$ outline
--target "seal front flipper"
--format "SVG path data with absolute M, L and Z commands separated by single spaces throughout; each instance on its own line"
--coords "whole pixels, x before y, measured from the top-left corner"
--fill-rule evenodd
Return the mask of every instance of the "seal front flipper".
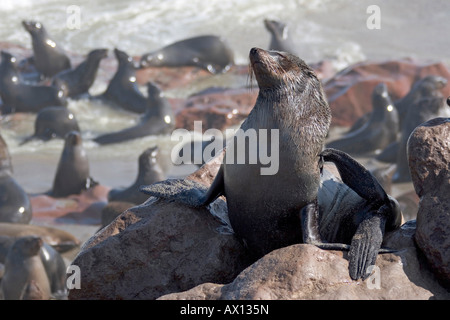
M 208 205 L 218 197 L 223 194 L 224 189 L 223 178 L 223 168 L 221 167 L 216 176 L 213 182 L 209 188 L 204 185 L 189 179 L 169 179 L 146 186 L 141 186 L 140 191 L 151 196 L 161 198 L 194 207 L 200 207 Z

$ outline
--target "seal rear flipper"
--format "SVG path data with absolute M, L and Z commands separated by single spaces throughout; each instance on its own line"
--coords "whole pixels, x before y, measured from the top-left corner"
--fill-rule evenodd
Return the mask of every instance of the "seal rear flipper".
M 365 280 L 370 274 L 372 269 L 375 264 L 377 256 L 379 252 L 383 238 L 386 220 L 386 219 L 383 215 L 375 214 L 362 221 L 352 239 L 349 254 L 349 271 L 350 277 L 354 280 L 360 279 Z
M 345 152 L 331 148 L 326 148 L 319 154 L 324 160 L 333 162 L 336 166 L 341 176 L 342 181 L 352 189 L 360 196 L 375 205 L 381 206 L 390 202 L 388 196 L 383 188 L 373 175 L 367 169 Z
M 204 185 L 192 180 L 186 179 L 169 179 L 146 186 L 141 186 L 140 191 L 148 195 L 173 201 L 193 207 L 200 207 L 208 205 L 218 197 L 223 194 L 223 170 L 221 168 L 212 184 L 209 188 Z

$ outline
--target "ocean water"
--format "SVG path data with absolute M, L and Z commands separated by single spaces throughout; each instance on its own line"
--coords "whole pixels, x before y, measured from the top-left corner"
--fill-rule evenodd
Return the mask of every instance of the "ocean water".
M 136 0 L 126 1 L 110 0 L 82 1 L 68 0 L 1 0 L 0 5 L 0 41 L 14 43 L 31 49 L 30 37 L 21 25 L 21 20 L 37 20 L 43 23 L 48 31 L 66 50 L 83 55 L 92 49 L 102 47 L 112 49 L 116 47 L 134 56 L 138 56 L 184 38 L 204 34 L 215 34 L 225 37 L 234 51 L 237 64 L 247 64 L 249 48 L 256 47 L 267 48 L 271 37 L 262 24 L 265 18 L 279 19 L 289 26 L 289 33 L 294 42 L 298 55 L 309 63 L 331 58 L 337 68 L 342 68 L 352 63 L 366 59 L 378 60 L 408 57 L 423 60 L 432 60 L 450 62 L 450 43 L 447 36 L 449 29 L 447 14 L 450 10 L 450 1 L 370 0 L 357 1 L 305 0 Z M 174 144 L 167 136 L 148 137 L 124 144 L 99 147 L 88 139 L 97 134 L 126 127 L 137 121 L 137 116 L 85 101 L 70 101 L 69 107 L 75 114 L 83 131 L 84 145 L 90 161 L 92 177 L 110 187 L 126 186 L 134 180 L 137 172 L 137 158 L 144 149 L 157 143 L 167 159 Z M 33 131 L 34 115 L 23 115 L 17 120 L 1 120 L 1 131 L 12 153 L 15 177 L 27 192 L 34 193 L 47 191 L 51 185 L 63 144 L 61 139 L 44 143 L 36 141 L 23 146 L 18 144 Z M 182 175 L 194 169 L 173 167 L 167 164 L 168 176 Z M 99 93 L 105 89 L 107 82 L 96 82 L 90 92 Z M 372 11 L 368 11 L 374 4 L 379 10 L 375 20 Z M 182 97 L 184 93 L 170 92 L 174 96 Z M 373 22 L 377 23 L 377 28 L 371 28 Z

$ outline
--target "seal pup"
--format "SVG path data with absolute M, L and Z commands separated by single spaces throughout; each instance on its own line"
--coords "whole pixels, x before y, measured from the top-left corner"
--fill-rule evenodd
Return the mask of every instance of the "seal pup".
M 75 131 L 66 134 L 64 147 L 60 157 L 53 184 L 52 189 L 48 194 L 54 197 L 65 197 L 74 194 L 79 194 L 84 190 L 88 189 L 95 184 L 89 173 L 89 164 L 87 155 L 82 145 L 82 139 L 80 133 Z
M 345 135 L 339 139 L 332 141 L 327 144 L 327 148 L 335 148 L 354 155 L 366 154 L 378 150 L 382 150 L 392 142 L 397 140 L 398 128 L 398 114 L 388 93 L 387 86 L 383 83 L 379 83 L 374 89 L 372 95 L 372 106 L 373 110 L 368 121 L 361 126 L 360 128 Z
M 60 139 L 64 139 L 67 134 L 72 131 L 80 131 L 77 119 L 73 113 L 68 109 L 64 107 L 46 107 L 38 112 L 34 124 L 34 134 L 24 139 L 21 143 L 21 145 L 35 139 L 46 141 L 57 138 Z
M 264 24 L 266 29 L 270 32 L 271 36 L 271 40 L 269 46 L 269 50 L 282 51 L 291 53 L 295 54 L 294 47 L 290 37 L 288 35 L 288 26 L 284 23 L 276 20 L 264 19 Z
M 42 23 L 35 21 L 22 21 L 22 24 L 25 29 L 31 36 L 33 51 L 33 60 L 37 71 L 47 78 L 50 78 L 62 71 L 71 68 L 71 61 L 64 51 L 48 34 Z
M 34 281 L 42 295 L 42 299 L 46 300 L 50 299 L 51 295 L 50 285 L 45 268 L 39 255 L 43 242 L 41 238 L 34 236 L 28 236 L 17 239 L 10 248 L 6 257 L 4 275 L 0 284 L 0 290 L 5 300 L 21 300 L 26 289 L 30 282 Z
M 9 222 L 14 223 L 27 224 L 31 221 L 32 213 L 31 203 L 27 194 L 20 184 L 16 181 L 9 170 L 0 170 L 0 222 Z
M 1 50 L 1 56 L 2 60 L 0 66 L 0 95 L 3 102 L 2 111 L 3 114 L 18 112 L 23 112 L 36 113 L 42 109 L 49 106 L 66 106 L 67 102 L 63 91 L 52 86 L 34 85 L 30 85 L 22 82 L 16 64 L 16 58 L 9 53 Z
M 133 184 L 127 188 L 119 189 L 112 189 L 108 194 L 108 202 L 115 201 L 128 202 L 136 204 L 140 204 L 146 201 L 149 196 L 139 190 L 141 186 L 153 184 L 153 183 L 164 180 L 164 175 L 162 170 L 158 163 L 157 158 L 159 151 L 158 146 L 147 148 L 139 157 L 138 162 L 138 174 Z
M 114 132 L 101 135 L 92 140 L 97 143 L 103 145 L 107 144 L 118 143 L 151 135 L 165 134 L 169 133 L 174 129 L 175 123 L 175 119 L 171 105 L 160 89 L 156 84 L 149 82 L 147 85 L 148 98 L 147 99 L 147 108 L 144 115 L 142 115 L 138 123 L 134 126 Z
M 144 113 L 147 108 L 147 101 L 145 96 L 141 92 L 137 84 L 135 66 L 132 58 L 125 52 L 115 48 L 114 51 L 115 56 L 118 62 L 118 68 L 112 79 L 111 79 L 105 92 L 96 98 L 105 99 L 112 102 L 118 106 L 126 110 L 137 113 Z
M 88 93 L 89 88 L 91 87 L 95 80 L 100 63 L 101 60 L 107 56 L 108 49 L 96 49 L 89 52 L 86 59 L 75 68 L 73 69 L 67 69 L 56 74 L 53 78 L 52 85 L 63 90 L 68 98 L 75 98 Z
M 140 68 L 155 67 L 173 67 L 192 66 L 204 69 L 214 74 L 227 72 L 234 63 L 234 54 L 227 42 L 223 37 L 212 35 L 204 35 L 190 38 L 175 42 L 162 48 L 146 54 L 141 57 L 140 64 Z
M 245 121 L 240 125 L 243 133 L 255 130 L 258 136 L 262 129 L 279 129 L 279 140 L 274 143 L 267 141 L 266 151 L 274 152 L 278 151 L 278 171 L 274 174 L 260 174 L 264 166 L 261 160 L 255 164 L 239 164 L 236 160 L 236 139 L 232 139 L 227 145 L 223 162 L 213 182 L 209 188 L 187 179 L 169 179 L 140 189 L 147 194 L 196 207 L 208 205 L 221 195 L 226 197 L 229 219 L 235 234 L 257 259 L 275 249 L 297 243 L 310 243 L 326 249 L 349 249 L 349 244 L 333 243 L 324 243 L 323 239 L 335 240 L 331 235 L 320 235 L 320 211 L 318 203 L 318 191 L 320 184 L 321 159 L 333 161 L 343 167 L 351 188 L 360 188 L 357 193 L 369 201 L 377 200 L 375 206 L 384 206 L 386 201 L 390 202 L 390 198 L 382 197 L 384 201 L 378 201 L 382 193 L 373 176 L 352 158 L 343 156 L 338 152 L 321 153 L 331 120 L 331 113 L 320 82 L 313 70 L 301 59 L 289 53 L 265 50 L 254 48 L 250 50 L 250 63 L 259 86 L 258 98 L 254 107 Z M 384 225 L 378 225 L 371 219 L 373 215 L 368 213 L 359 222 L 358 227 L 347 230 L 347 237 L 351 239 L 349 270 L 350 276 L 354 279 L 365 278 L 369 275 L 367 261 L 372 261 L 377 256 L 381 243 L 370 244 L 372 235 L 383 234 Z M 334 219 L 344 230 L 347 222 L 342 220 L 338 210 Z M 357 186 L 360 177 L 370 178 L 363 187 Z M 251 153 L 248 142 L 244 148 L 247 159 Z M 356 229 L 356 233 L 348 234 Z M 388 215 L 395 214 L 389 211 Z

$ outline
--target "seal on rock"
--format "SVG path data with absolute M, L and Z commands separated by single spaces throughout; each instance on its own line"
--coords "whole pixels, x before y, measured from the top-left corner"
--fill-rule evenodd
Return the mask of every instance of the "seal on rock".
M 66 106 L 67 102 L 63 91 L 52 86 L 34 85 L 30 85 L 22 82 L 16 64 L 16 58 L 9 53 L 2 50 L 1 55 L 2 61 L 0 65 L 0 95 L 3 102 L 2 111 L 3 114 L 18 112 L 25 112 L 36 113 L 42 109 L 49 106 Z
M 87 155 L 82 145 L 82 139 L 80 133 L 76 131 L 71 131 L 65 138 L 65 144 L 61 155 L 59 161 L 53 184 L 52 190 L 49 193 L 50 196 L 57 197 L 63 197 L 75 194 L 80 194 L 82 191 L 90 188 L 97 183 L 90 177 L 89 168 L 89 164 Z
M 71 68 L 71 63 L 69 58 L 61 47 L 51 38 L 42 24 L 42 23 L 35 21 L 22 21 L 22 24 L 25 29 L 31 35 L 33 51 L 33 58 L 36 69 L 40 73 L 45 77 L 50 78 L 62 71 Z
M 281 51 L 290 53 L 295 54 L 294 47 L 291 41 L 291 39 L 288 35 L 288 27 L 285 23 L 275 20 L 265 19 L 264 22 L 265 28 L 269 31 L 271 35 L 271 39 L 269 47 L 269 50 Z
M 172 67 L 193 66 L 207 70 L 214 74 L 227 72 L 234 63 L 234 54 L 230 47 L 227 43 L 224 38 L 213 35 L 204 35 L 190 38 L 175 42 L 160 49 L 143 55 L 140 61 L 141 68 L 152 67 Z
M 60 88 L 64 91 L 67 97 L 75 98 L 88 93 L 89 88 L 91 87 L 95 80 L 100 63 L 101 60 L 107 56 L 108 49 L 96 49 L 89 52 L 87 58 L 75 68 L 62 71 L 53 77 L 53 86 Z
M 147 101 L 145 96 L 141 92 L 137 84 L 135 65 L 132 58 L 125 52 L 115 48 L 114 51 L 115 56 L 118 62 L 118 68 L 112 79 L 111 79 L 105 92 L 101 95 L 98 98 L 107 100 L 126 110 L 137 113 L 144 113 L 147 108 Z
M 50 283 L 45 268 L 39 255 L 43 242 L 41 238 L 34 236 L 28 236 L 17 239 L 11 247 L 8 252 L 5 263 L 5 270 L 4 275 L 0 284 L 0 294 L 6 300 L 19 300 L 23 299 L 23 295 L 31 281 L 35 281 L 35 283 L 42 295 L 42 300 L 48 300 L 51 296 Z
M 157 158 L 159 150 L 157 146 L 155 146 L 145 150 L 139 157 L 138 164 L 138 174 L 133 184 L 127 188 L 121 189 L 112 189 L 108 194 L 108 201 L 115 201 L 128 202 L 136 204 L 140 204 L 146 201 L 149 197 L 147 194 L 140 192 L 140 186 L 148 185 L 164 180 L 164 175 L 162 170 L 158 163 Z
M 368 121 L 358 129 L 347 134 L 341 138 L 328 143 L 327 147 L 337 149 L 355 155 L 366 154 L 378 150 L 382 150 L 392 142 L 397 140 L 398 126 L 399 121 L 397 111 L 394 106 L 387 91 L 387 86 L 383 83 L 379 83 L 374 89 L 372 95 L 372 100 L 373 110 Z
M 301 242 L 313 244 L 326 249 L 348 249 L 348 245 L 336 243 L 324 243 L 323 238 L 333 242 L 335 238 L 331 234 L 320 235 L 319 216 L 328 212 L 319 213 L 318 194 L 320 183 L 321 159 L 334 161 L 346 176 L 344 180 L 360 196 L 373 202 L 376 208 L 383 208 L 382 213 L 390 218 L 398 212 L 390 207 L 391 199 L 384 195 L 381 187 L 367 170 L 349 156 L 336 152 L 321 153 L 331 120 L 331 113 L 320 82 L 313 70 L 301 59 L 289 53 L 252 48 L 250 52 L 250 62 L 260 89 L 255 106 L 241 126 L 241 134 L 253 132 L 260 137 L 269 128 L 273 135 L 279 132 L 278 142 L 267 141 L 266 147 L 260 144 L 259 149 L 270 150 L 271 154 L 278 152 L 278 171 L 274 174 L 262 174 L 265 165 L 259 160 L 254 164 L 236 162 L 237 157 L 243 149 L 247 160 L 250 156 L 249 143 L 239 146 L 237 136 L 228 143 L 221 167 L 209 189 L 191 180 L 183 179 L 171 179 L 142 188 L 147 194 L 187 204 L 195 207 L 208 205 L 221 195 L 225 196 L 231 225 L 236 235 L 256 258 L 278 248 Z M 371 211 L 353 222 L 358 224 L 355 234 L 350 234 L 354 229 L 345 229 L 347 221 L 343 221 L 337 210 L 335 219 L 351 239 L 349 269 L 350 276 L 354 279 L 365 278 L 369 275 L 368 262 L 374 261 L 380 248 L 384 225 L 375 223 L 384 220 Z M 360 178 L 370 178 L 365 185 L 359 186 Z M 377 240 L 372 244 L 372 238 Z
M 21 144 L 28 142 L 34 139 L 39 139 L 45 141 L 56 138 L 64 139 L 67 134 L 72 131 L 80 131 L 77 119 L 73 113 L 68 109 L 64 107 L 46 107 L 37 113 L 34 125 L 34 134 L 26 138 Z
M 158 86 L 151 82 L 147 83 L 147 90 L 148 94 L 147 103 L 148 105 L 144 115 L 142 115 L 138 123 L 134 126 L 114 132 L 101 135 L 95 138 L 94 141 L 102 145 L 107 144 L 118 143 L 151 135 L 165 134 L 169 133 L 174 129 L 175 123 L 175 119 L 171 105 Z

